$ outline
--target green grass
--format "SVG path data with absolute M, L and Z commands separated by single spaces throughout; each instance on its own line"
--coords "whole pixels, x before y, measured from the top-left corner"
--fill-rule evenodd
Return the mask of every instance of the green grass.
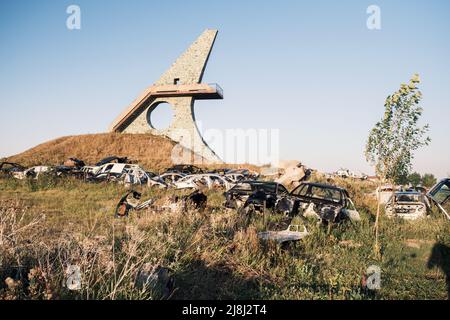
M 223 191 L 209 191 L 207 211 L 163 212 L 148 210 L 132 213 L 128 219 L 113 219 L 115 204 L 126 191 L 123 186 L 115 184 L 92 184 L 70 179 L 63 180 L 43 179 L 36 181 L 19 181 L 11 179 L 0 179 L 0 212 L 3 243 L 0 247 L 0 299 L 59 299 L 159 299 L 162 295 L 154 290 L 141 290 L 134 285 L 134 279 L 145 264 L 162 265 L 171 269 L 177 287 L 170 299 L 447 299 L 446 271 L 448 274 L 449 223 L 438 212 L 421 221 L 411 222 L 381 218 L 380 235 L 382 257 L 378 261 L 373 254 L 373 227 L 375 202 L 366 194 L 374 189 L 369 184 L 339 180 L 338 184 L 348 189 L 363 219 L 359 223 L 334 226 L 329 230 L 311 221 L 306 222 L 310 235 L 300 242 L 284 246 L 258 241 L 257 232 L 267 229 L 284 229 L 290 221 L 283 216 L 254 216 L 250 220 L 244 219 L 235 212 L 223 209 Z M 80 265 L 83 278 L 83 288 L 79 291 L 70 291 L 62 285 L 66 278 L 64 271 L 68 264 Z M 380 291 L 371 291 L 361 286 L 362 277 L 369 265 L 377 265 L 382 269 Z M 166 191 L 141 187 L 142 198 L 154 197 L 158 204 L 164 204 L 171 195 L 184 193 L 171 190 Z M 442 244 L 442 255 L 429 267 L 429 259 L 436 244 Z M 8 276 L 15 281 L 8 286 L 5 281 Z

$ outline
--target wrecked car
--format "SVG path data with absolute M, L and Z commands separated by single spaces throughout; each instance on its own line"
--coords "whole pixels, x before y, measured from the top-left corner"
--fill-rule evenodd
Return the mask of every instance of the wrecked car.
M 167 188 L 169 185 L 157 176 L 152 177 L 151 173 L 145 171 L 139 168 L 133 168 L 124 173 L 122 177 L 119 177 L 120 182 L 123 182 L 126 187 L 133 185 L 139 185 L 146 184 L 150 187 Z
M 0 165 L 0 173 L 8 175 L 13 173 L 14 172 L 21 172 L 25 170 L 26 170 L 26 168 L 16 163 L 6 162 L 1 162 Z
M 228 173 L 223 176 L 226 178 L 230 181 L 234 183 L 236 183 L 243 180 L 246 180 L 246 178 L 243 174 L 237 173 Z
M 65 177 L 70 176 L 78 178 L 84 178 L 85 175 L 83 171 L 80 170 L 82 169 L 78 167 L 68 166 L 63 165 L 61 166 L 57 166 L 53 168 L 52 172 L 57 176 L 61 177 Z
M 172 211 L 185 211 L 189 209 L 194 209 L 202 211 L 206 208 L 207 202 L 207 196 L 202 192 L 198 190 L 194 190 L 193 192 L 187 195 L 181 196 L 174 196 L 170 197 L 168 204 L 162 206 L 162 209 Z
M 229 180 L 235 183 L 241 180 L 255 180 L 257 179 L 259 175 L 258 173 L 245 168 L 237 169 L 232 169 L 222 168 L 220 169 L 215 169 L 207 172 L 207 173 L 212 174 L 217 174 L 225 177 Z
M 70 167 L 81 168 L 85 166 L 85 162 L 76 158 L 71 157 L 63 163 L 63 166 L 68 167 Z
M 369 177 L 365 174 L 360 172 L 355 172 L 348 169 L 345 169 L 341 168 L 334 173 L 335 176 L 342 178 L 351 178 L 363 180 L 365 180 Z
M 230 175 L 237 174 L 242 175 L 244 176 L 246 180 L 257 180 L 259 176 L 259 173 L 248 169 L 242 168 L 240 169 L 231 169 L 227 171 L 226 171 L 225 175 Z
M 183 164 L 179 164 L 181 165 L 176 165 L 170 168 L 166 169 L 166 173 L 173 172 L 180 173 L 188 175 L 199 174 L 203 173 L 205 172 L 201 169 L 193 165 Z
M 96 165 L 97 167 L 102 166 L 109 163 L 119 163 L 123 164 L 130 163 L 130 162 L 127 157 L 123 157 L 111 156 L 109 157 L 107 157 L 99 161 Z
M 16 171 L 18 170 L 11 171 L 12 176 L 17 179 L 22 180 L 27 178 L 38 179 L 42 174 L 49 175 L 55 177 L 62 177 L 73 176 L 77 178 L 81 178 L 84 177 L 84 173 L 80 169 L 75 167 L 59 166 L 36 166 L 29 168 L 22 171 Z
M 126 185 L 142 184 L 146 184 L 150 186 L 167 187 L 167 186 L 163 181 L 156 179 L 151 178 L 152 173 L 148 173 L 139 166 L 134 164 L 116 163 L 108 163 L 98 167 L 90 168 L 84 167 L 82 170 L 88 174 L 86 180 L 92 182 L 113 181 L 117 181 L 122 182 Z
M 174 172 L 167 172 L 158 176 L 158 179 L 160 179 L 169 185 L 173 185 L 176 182 L 182 178 L 186 176 L 186 174 Z
M 349 219 L 352 221 L 360 221 L 360 216 L 349 196 L 348 192 L 344 189 L 336 186 L 318 183 L 303 183 L 295 189 L 289 194 L 296 199 L 292 210 L 294 214 L 299 213 L 305 217 L 314 217 L 326 224 L 330 222 L 337 223 Z
M 38 178 L 41 174 L 48 173 L 52 172 L 53 168 L 48 166 L 35 166 L 22 171 L 16 171 L 12 172 L 13 177 L 17 179 L 22 180 L 28 178 L 38 179 Z
M 165 210 L 173 211 L 184 210 L 191 208 L 199 210 L 205 210 L 207 203 L 207 196 L 203 193 L 197 190 L 187 195 L 183 196 L 174 196 L 169 200 L 169 204 L 161 207 L 160 209 Z M 118 218 L 123 217 L 127 217 L 132 209 L 136 211 L 145 209 L 153 205 L 154 201 L 152 198 L 145 201 L 141 202 L 140 201 L 142 194 L 134 190 L 130 190 L 121 198 L 116 207 L 115 212 L 115 217 Z
M 132 169 L 132 165 L 127 164 L 115 163 L 108 163 L 97 167 L 93 167 L 86 172 L 92 175 L 87 179 L 90 181 L 112 181 L 117 180 Z M 87 166 L 82 169 L 86 170 Z
M 249 181 L 241 181 L 228 191 L 224 193 L 225 199 L 225 208 L 249 211 L 255 211 L 262 212 L 266 209 L 270 209 L 274 211 L 280 211 L 284 212 L 286 209 L 290 211 L 289 203 L 285 204 L 285 201 L 289 201 L 289 192 L 283 185 L 275 182 L 270 182 L 247 180 Z
M 130 210 L 141 210 L 149 207 L 153 203 L 153 199 L 150 199 L 141 203 L 140 204 L 141 195 L 142 194 L 134 190 L 131 190 L 124 195 L 120 200 L 116 207 L 115 212 L 115 217 L 118 218 L 124 217 L 128 217 Z
M 99 181 L 104 180 L 115 180 L 119 178 L 124 174 L 128 172 L 133 169 L 132 166 L 133 165 L 125 164 L 108 163 L 101 166 L 97 167 L 92 170 L 88 172 L 92 174 L 91 180 L 95 180 Z
M 450 196 L 450 178 L 445 178 L 447 179 L 443 179 L 431 188 L 427 195 L 432 201 L 446 217 L 450 220 L 450 200 L 449 202 Z
M 206 173 L 215 174 L 224 175 L 229 171 L 232 169 L 228 168 L 218 168 L 220 169 L 215 169 L 207 171 Z
M 228 190 L 234 185 L 231 181 L 224 177 L 216 174 L 195 174 L 193 175 L 188 175 L 180 179 L 173 183 L 174 187 L 178 189 L 193 189 L 206 188 L 210 189 L 217 188 L 225 188 L 223 189 Z
M 386 204 L 385 209 L 386 216 L 391 217 L 397 217 L 409 220 L 415 220 L 421 218 L 426 217 L 429 207 L 428 201 L 424 195 L 419 192 L 413 191 L 407 191 L 403 192 L 395 192 L 394 199 L 391 197 Z

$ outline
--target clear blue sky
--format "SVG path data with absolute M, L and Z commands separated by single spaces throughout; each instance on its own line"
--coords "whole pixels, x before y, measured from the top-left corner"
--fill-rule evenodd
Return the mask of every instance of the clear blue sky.
M 104 132 L 113 119 L 145 88 L 156 80 L 205 28 L 218 28 L 219 34 L 204 77 L 204 82 L 219 82 L 225 92 L 224 101 L 202 101 L 196 103 L 196 116 L 206 128 L 280 128 L 281 159 L 299 159 L 309 166 L 330 172 L 341 167 L 372 173 L 364 158 L 363 150 L 369 130 L 382 115 L 384 98 L 416 72 L 421 74 L 424 112 L 423 121 L 430 124 L 432 143 L 417 153 L 413 168 L 421 172 L 432 172 L 440 178 L 450 173 L 449 123 L 450 119 L 450 1 L 443 1 L 270 1 L 105 1 L 97 0 L 45 1 L 1 0 L 0 8 L 0 156 L 15 154 L 39 143 L 65 135 Z M 66 7 L 74 3 L 81 7 L 81 30 L 69 31 L 66 27 Z M 374 3 L 381 8 L 381 30 L 369 30 L 366 26 L 366 8 Z

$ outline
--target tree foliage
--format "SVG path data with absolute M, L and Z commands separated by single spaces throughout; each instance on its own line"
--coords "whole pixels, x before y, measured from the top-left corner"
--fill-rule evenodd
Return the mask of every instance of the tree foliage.
M 420 184 L 421 184 L 422 178 L 420 174 L 416 172 L 413 172 L 415 173 L 411 173 L 408 177 L 407 180 L 411 185 L 416 186 Z
M 416 186 L 420 184 L 425 187 L 429 188 L 436 184 L 437 180 L 433 174 L 428 173 L 421 175 L 419 173 L 415 172 L 409 175 L 406 182 L 411 184 L 412 186 Z
M 421 127 L 418 122 L 422 114 L 423 109 L 420 105 L 422 95 L 417 86 L 420 82 L 419 75 L 415 74 L 408 84 L 401 84 L 400 89 L 393 94 L 387 97 L 384 106 L 385 109 L 383 117 L 370 132 L 366 146 L 365 152 L 366 160 L 375 167 L 376 174 L 385 180 L 389 180 L 397 183 L 405 180 L 411 170 L 415 150 L 424 145 L 428 145 L 431 140 L 427 135 L 429 128 L 428 124 Z
M 424 174 L 421 181 L 423 186 L 429 188 L 436 184 L 437 180 L 433 174 Z

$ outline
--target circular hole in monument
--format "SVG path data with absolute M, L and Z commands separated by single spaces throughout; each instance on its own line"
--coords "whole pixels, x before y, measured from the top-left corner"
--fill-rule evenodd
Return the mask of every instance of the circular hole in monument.
M 149 110 L 147 115 L 147 119 L 151 127 L 158 129 L 165 129 L 169 127 L 172 121 L 174 116 L 172 107 L 169 103 L 165 102 L 160 102 L 156 106 L 152 106 Z

